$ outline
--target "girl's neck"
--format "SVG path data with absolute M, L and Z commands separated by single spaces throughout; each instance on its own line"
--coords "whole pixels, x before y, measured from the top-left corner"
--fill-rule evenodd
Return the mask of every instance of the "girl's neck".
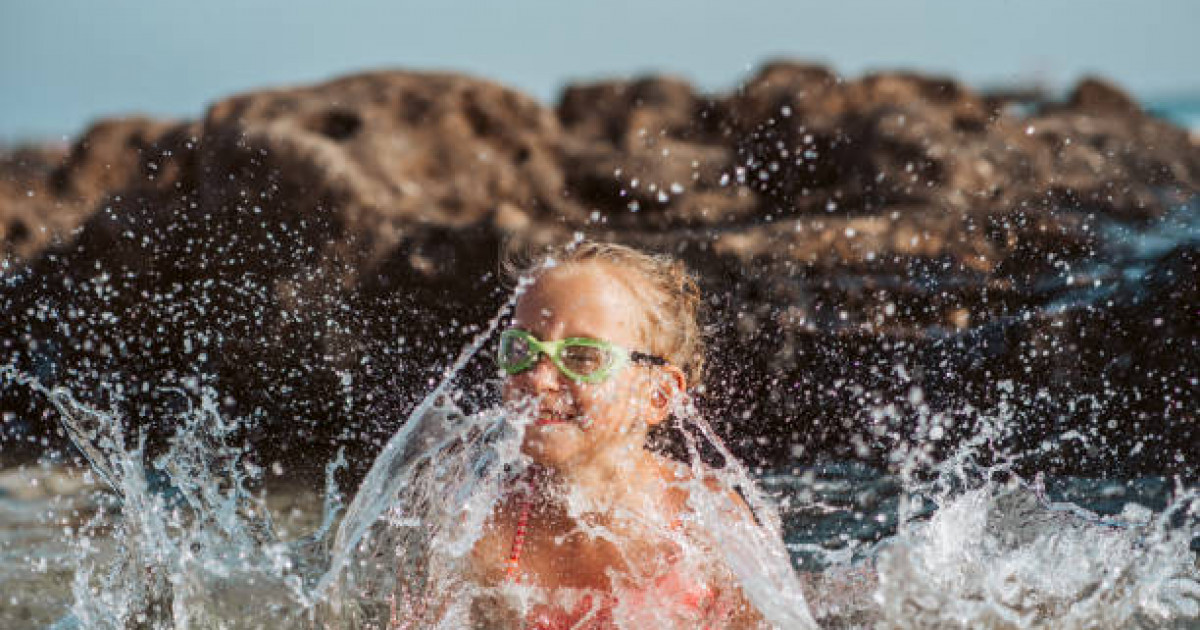
M 666 486 L 663 466 L 653 454 L 641 447 L 621 445 L 600 452 L 593 457 L 556 470 L 548 470 L 549 481 L 561 489 L 568 503 L 582 511 L 603 514 L 633 513 L 645 516 L 661 510 Z

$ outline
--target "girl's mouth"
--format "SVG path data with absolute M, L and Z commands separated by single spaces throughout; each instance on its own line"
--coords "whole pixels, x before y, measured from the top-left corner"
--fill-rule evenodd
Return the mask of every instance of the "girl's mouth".
M 564 424 L 573 424 L 582 425 L 582 418 L 570 407 L 555 407 L 547 406 L 538 409 L 534 421 L 534 425 L 539 427 L 544 426 Z
M 556 424 L 561 424 L 569 422 L 568 418 L 562 414 L 549 412 L 545 412 L 540 414 L 535 421 L 535 426 L 544 426 Z

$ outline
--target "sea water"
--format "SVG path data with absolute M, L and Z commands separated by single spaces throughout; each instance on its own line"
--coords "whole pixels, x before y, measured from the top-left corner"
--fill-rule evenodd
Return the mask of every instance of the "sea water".
M 150 454 L 138 424 L 109 409 L 87 406 L 70 390 L 49 387 L 33 376 L 0 366 L 4 387 L 23 387 L 49 401 L 87 468 L 55 463 L 0 471 L 0 628 L 460 628 L 468 625 L 474 603 L 492 598 L 515 610 L 536 605 L 547 595 L 528 588 L 482 589 L 461 577 L 466 557 L 497 501 L 527 465 L 519 449 L 527 417 L 497 405 L 496 384 L 463 378 L 471 358 L 493 340 L 503 309 L 461 353 L 381 449 L 364 481 L 353 489 L 335 483 L 343 458 L 331 462 L 323 485 L 282 484 L 289 471 L 259 466 L 233 440 L 253 419 L 226 417 L 219 402 L 223 394 L 200 384 L 161 392 L 177 402 L 161 425 L 176 427 L 165 448 Z M 675 537 L 686 562 L 719 564 L 735 578 L 750 601 L 777 628 L 1192 628 L 1200 626 L 1200 502 L 1195 478 L 1074 478 L 1029 472 L 1022 452 L 996 452 L 1023 424 L 1027 406 L 1011 383 L 999 382 L 996 407 L 952 409 L 958 434 L 970 436 L 945 453 L 925 448 L 942 434 L 947 416 L 918 405 L 906 413 L 891 407 L 863 410 L 863 415 L 892 421 L 896 435 L 886 471 L 850 461 L 799 461 L 792 467 L 748 471 L 736 463 L 701 414 L 683 400 L 675 408 L 695 479 L 714 474 L 742 493 L 757 517 L 754 526 L 729 527 L 727 497 L 692 486 L 695 530 L 706 549 Z M 1128 276 L 1166 248 L 1200 239 L 1195 205 L 1176 210 L 1150 229 L 1117 237 L 1129 250 L 1114 272 Z M 1040 446 L 1099 448 L 1093 437 L 1074 430 Z M 1074 308 L 1103 297 L 1081 289 L 1048 308 Z M 724 466 L 708 465 L 699 452 L 723 454 Z M 647 627 L 629 610 L 623 627 Z
M 535 605 L 546 595 L 515 587 L 489 592 L 463 580 L 461 569 L 491 510 L 522 466 L 520 415 L 496 406 L 462 410 L 454 374 L 486 340 L 490 330 L 482 333 L 384 448 L 357 491 L 339 489 L 333 480 L 339 461 L 330 465 L 326 487 L 262 491 L 265 473 L 226 441 L 239 424 L 220 415 L 218 391 L 181 391 L 176 435 L 165 452 L 148 459 L 142 436 L 131 434 L 125 419 L 9 370 L 6 380 L 38 391 L 56 407 L 70 436 L 90 465 L 86 470 L 46 464 L 0 475 L 0 626 L 75 628 L 459 628 L 468 626 L 474 602 L 492 596 L 515 608 Z M 1190 628 L 1200 622 L 1200 570 L 1196 550 L 1200 527 L 1199 491 L 1183 481 L 1153 477 L 1103 480 L 1017 475 L 1004 460 L 981 466 L 979 454 L 1016 421 L 1002 410 L 972 413 L 975 437 L 936 462 L 921 447 L 897 448 L 893 470 L 883 471 L 850 462 L 826 462 L 783 470 L 745 471 L 726 451 L 721 469 L 693 460 L 696 474 L 716 474 L 740 490 L 759 517 L 756 526 L 730 527 L 721 495 L 707 492 L 702 483 L 691 489 L 699 530 L 753 603 L 775 627 Z M 720 441 L 694 409 L 679 407 L 675 416 L 691 425 L 689 449 L 721 448 Z

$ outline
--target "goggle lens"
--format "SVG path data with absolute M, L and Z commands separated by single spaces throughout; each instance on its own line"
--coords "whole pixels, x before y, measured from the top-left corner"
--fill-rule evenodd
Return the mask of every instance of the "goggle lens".
M 558 357 L 562 364 L 571 371 L 584 376 L 591 376 L 608 368 L 615 361 L 612 352 L 606 349 L 593 346 L 573 344 L 564 344 L 560 349 Z
M 501 338 L 499 354 L 499 363 L 502 368 L 511 372 L 521 371 L 528 368 L 537 360 L 539 351 L 534 348 L 526 336 L 505 333 Z
M 585 382 L 598 382 L 604 380 L 627 359 L 625 351 L 607 342 L 583 338 L 573 338 L 549 342 L 539 341 L 527 332 L 517 329 L 511 329 L 502 333 L 498 355 L 498 363 L 508 374 L 517 374 L 533 367 L 543 353 L 549 354 L 556 367 L 572 379 Z

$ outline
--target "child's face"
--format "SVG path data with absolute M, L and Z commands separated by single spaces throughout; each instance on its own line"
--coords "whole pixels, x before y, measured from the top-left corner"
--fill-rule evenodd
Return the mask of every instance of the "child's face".
M 641 449 L 648 426 L 659 421 L 667 414 L 662 395 L 654 395 L 656 382 L 664 379 L 653 367 L 631 363 L 602 382 L 590 384 L 576 382 L 559 371 L 547 357 L 541 356 L 536 366 L 506 379 L 503 398 L 510 406 L 533 409 L 534 422 L 527 428 L 522 450 L 540 464 L 564 470 L 619 448 Z M 608 341 L 630 350 L 649 351 L 643 338 L 644 306 L 614 274 L 622 273 L 601 263 L 578 263 L 556 268 L 543 274 L 517 303 L 513 326 L 528 331 L 543 342 L 572 337 L 587 337 Z

